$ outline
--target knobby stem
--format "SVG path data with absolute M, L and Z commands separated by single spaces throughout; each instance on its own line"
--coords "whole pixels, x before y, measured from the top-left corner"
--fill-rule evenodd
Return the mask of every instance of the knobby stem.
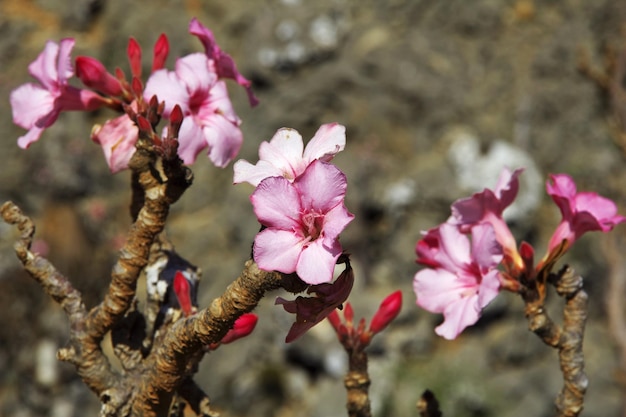
M 587 315 L 587 306 L 588 294 L 582 289 L 583 281 L 582 277 L 574 272 L 570 267 L 566 266 L 559 273 L 551 275 L 548 281 L 555 286 L 557 294 L 565 300 L 563 311 L 563 323 L 561 327 L 555 324 L 545 311 L 544 298 L 539 296 L 534 292 L 521 293 L 525 303 L 526 316 L 529 323 L 529 329 L 539 336 L 545 343 L 558 350 L 560 366 L 564 381 L 563 387 L 555 402 L 559 417 L 576 417 L 582 412 L 584 396 L 588 384 L 588 380 L 584 371 L 584 358 L 582 349 L 584 332 Z
M 366 352 L 362 349 L 346 349 L 349 357 L 349 369 L 344 379 L 344 384 L 347 391 L 347 408 L 349 417 L 371 417 L 371 410 L 369 396 L 369 392 L 370 380 L 368 372 L 368 357 Z

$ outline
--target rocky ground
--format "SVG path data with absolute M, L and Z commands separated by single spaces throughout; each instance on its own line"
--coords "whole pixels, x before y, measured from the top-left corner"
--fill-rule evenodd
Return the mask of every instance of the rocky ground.
M 556 355 L 527 330 L 521 300 L 511 294 L 500 294 L 479 324 L 452 342 L 439 339 L 432 330 L 441 319 L 415 307 L 411 286 L 416 267 L 414 246 L 422 231 L 447 218 L 451 201 L 495 183 L 501 163 L 527 166 L 522 193 L 523 203 L 511 217 L 516 234 L 542 250 L 559 218 L 556 208 L 542 190 L 547 173 L 566 172 L 573 176 L 580 187 L 615 199 L 626 214 L 626 166 L 621 146 L 619 92 L 609 95 L 578 70 L 585 54 L 594 68 L 602 71 L 606 52 L 624 45 L 626 4 L 617 0 L 541 2 L 529 0 L 342 0 L 188 1 L 0 0 L 0 201 L 12 199 L 37 220 L 39 237 L 48 246 L 50 259 L 76 283 L 92 306 L 102 293 L 119 242 L 128 224 L 128 173 L 111 176 L 98 148 L 87 138 L 92 125 L 112 115 L 65 114 L 26 152 L 15 145 L 23 131 L 12 125 L 8 97 L 12 89 L 29 79 L 26 69 L 48 39 L 77 38 L 75 53 L 96 56 L 108 66 L 125 65 L 125 46 L 129 35 L 150 46 L 162 31 L 169 36 L 174 56 L 201 49 L 197 40 L 187 34 L 187 24 L 194 15 L 213 30 L 221 46 L 234 56 L 242 73 L 253 80 L 261 105 L 250 110 L 244 91 L 229 83 L 246 141 L 240 157 L 256 162 L 258 144 L 283 126 L 296 128 L 308 139 L 322 123 L 336 121 L 347 126 L 348 147 L 334 161 L 349 177 L 347 204 L 356 217 L 341 240 L 353 257 L 357 281 L 351 300 L 358 315 L 370 316 L 384 296 L 398 288 L 403 291 L 405 304 L 399 320 L 371 347 L 372 400 L 376 416 L 416 416 L 415 403 L 426 387 L 436 392 L 446 416 L 549 416 L 561 382 Z M 342 374 L 346 361 L 330 327 L 324 322 L 292 346 L 282 343 L 291 319 L 269 297 L 259 306 L 260 325 L 251 337 L 205 358 L 198 378 L 216 406 L 230 416 L 345 416 Z M 64 315 L 20 269 L 12 251 L 13 229 L 0 224 L 0 416 L 80 416 L 97 414 L 98 401 L 75 376 L 71 366 L 54 361 L 55 350 L 66 342 L 68 330 Z M 219 170 L 201 157 L 194 166 L 195 183 L 173 210 L 168 231 L 179 251 L 204 271 L 200 304 L 205 307 L 242 268 L 258 226 L 248 200 L 251 188 L 246 185 L 232 186 L 232 169 Z M 618 417 L 623 404 L 618 352 L 609 329 L 604 301 L 611 271 L 618 266 L 607 260 L 607 252 L 625 249 L 598 236 L 586 236 L 566 259 L 584 276 L 592 300 L 585 349 L 590 384 L 583 417 Z

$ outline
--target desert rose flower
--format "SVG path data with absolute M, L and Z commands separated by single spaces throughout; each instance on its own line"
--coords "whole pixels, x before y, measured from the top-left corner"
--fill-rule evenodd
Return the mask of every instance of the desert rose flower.
M 518 252 L 515 238 L 503 218 L 503 211 L 514 201 L 519 189 L 519 176 L 524 169 L 517 169 L 512 172 L 505 168 L 502 172 L 494 189 L 486 189 L 470 197 L 457 200 L 452 206 L 452 215 L 448 222 L 458 226 L 464 233 L 478 223 L 489 223 L 493 226 L 497 240 L 503 247 L 505 256 L 510 259 L 517 268 L 523 268 L 523 262 Z
M 336 166 L 315 160 L 293 183 L 282 177 L 268 177 L 260 183 L 250 198 L 259 222 L 266 227 L 255 238 L 253 249 L 254 258 L 260 268 L 271 271 L 275 270 L 284 273 L 296 272 L 303 281 L 309 284 L 318 284 L 332 281 L 334 268 L 342 249 L 338 239 L 341 232 L 354 217 L 345 207 L 346 177 Z
M 18 145 L 22 148 L 27 148 L 32 143 L 39 139 L 44 129 L 51 126 L 55 122 L 62 111 L 79 110 L 94 110 L 105 104 L 104 98 L 91 91 L 77 88 L 69 85 L 67 80 L 75 74 L 71 62 L 71 54 L 75 41 L 71 38 L 66 38 L 57 43 L 48 40 L 43 51 L 28 67 L 29 73 L 40 82 L 38 83 L 28 83 L 19 87 L 12 92 L 10 98 L 14 123 L 30 131 L 18 139 Z
M 309 164 L 315 160 L 329 161 L 339 152 L 345 148 L 346 139 L 345 132 L 345 127 L 336 123 L 330 123 L 321 126 L 305 148 L 301 136 L 296 130 L 288 128 L 280 128 L 269 142 L 264 141 L 259 148 L 259 160 L 255 166 L 244 160 L 237 161 L 234 166 L 234 183 L 248 182 L 256 187 L 266 177 L 281 176 L 291 181 L 303 173 Z
M 568 248 L 581 236 L 588 231 L 598 231 L 607 232 L 613 229 L 616 225 L 625 221 L 626 217 L 617 214 L 617 207 L 614 202 L 593 192 L 577 192 L 577 188 L 572 178 L 565 174 L 551 175 L 546 184 L 546 190 L 560 209 L 562 216 L 562 220 L 551 238 L 547 252 L 551 252 L 561 244 L 563 240 L 567 241 Z
M 212 31 L 205 27 L 194 17 L 189 24 L 189 33 L 197 37 L 202 43 L 205 49 L 205 54 L 210 60 L 219 78 L 229 78 L 234 80 L 246 89 L 251 107 L 258 104 L 258 100 L 254 95 L 251 88 L 252 83 L 240 74 L 231 56 L 221 50 L 219 46 L 216 42 Z
M 417 297 L 417 305 L 433 313 L 443 313 L 445 321 L 435 329 L 437 334 L 447 339 L 454 339 L 467 327 L 477 322 L 483 309 L 496 297 L 500 288 L 499 272 L 497 268 L 502 259 L 502 249 L 496 238 L 493 226 L 488 223 L 477 224 L 471 228 L 471 243 L 466 235 L 462 234 L 456 226 L 446 223 L 428 232 L 427 246 L 418 247 L 418 263 L 424 262 L 429 267 L 420 271 L 415 275 L 413 287 Z
M 178 104 L 181 108 L 185 117 L 179 133 L 179 145 L 178 154 L 187 165 L 193 163 L 201 150 L 208 147 L 209 158 L 217 167 L 224 167 L 235 157 L 241 146 L 243 138 L 239 125 L 240 121 L 234 111 L 227 92 L 225 83 L 219 80 L 212 68 L 209 60 L 205 54 L 196 53 L 177 59 L 175 72 L 162 69 L 154 72 L 148 80 L 145 88 L 144 97 L 149 100 L 154 94 L 165 103 L 164 116 L 168 118 L 174 106 Z

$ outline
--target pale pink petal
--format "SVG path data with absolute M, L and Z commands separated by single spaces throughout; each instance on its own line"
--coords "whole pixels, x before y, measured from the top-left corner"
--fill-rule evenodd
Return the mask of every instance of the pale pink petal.
M 444 267 L 451 270 L 463 268 L 472 262 L 470 255 L 470 243 L 467 237 L 459 231 L 456 226 L 445 223 L 439 226 L 440 243 L 439 241 L 441 251 L 438 259 Z
M 353 214 L 349 212 L 343 203 L 337 205 L 332 209 L 325 213 L 323 226 L 324 240 L 324 244 L 330 245 L 330 241 L 336 240 L 339 236 L 339 235 L 354 218 Z
M 306 167 L 302 158 L 303 143 L 301 135 L 295 129 L 285 128 L 281 128 L 275 134 L 269 142 L 263 142 L 259 148 L 259 154 L 260 160 L 268 162 L 272 164 L 283 173 L 281 175 L 291 180 L 302 173 Z
M 448 305 L 455 302 L 461 298 L 460 294 L 465 288 L 465 284 L 462 283 L 454 273 L 444 269 L 436 269 L 426 268 L 416 273 L 413 283 L 413 288 L 417 298 L 417 304 L 421 307 L 433 313 L 442 313 Z
M 234 175 L 233 182 L 236 184 L 244 182 L 247 182 L 256 187 L 263 179 L 276 176 L 282 176 L 282 171 L 272 164 L 266 161 L 261 160 L 255 165 L 253 165 L 249 162 L 245 160 L 239 160 L 233 165 Z
M 297 264 L 296 272 L 301 279 L 305 282 L 312 285 L 323 283 L 331 282 L 333 278 L 334 267 L 338 258 L 342 251 L 341 247 L 336 239 L 333 243 L 333 246 L 329 247 L 323 245 L 322 239 L 318 239 L 303 249 Z
M 197 156 L 202 150 L 208 146 L 205 136 L 201 127 L 197 125 L 193 117 L 185 117 L 181 126 L 178 137 L 179 145 L 178 154 L 185 164 L 189 165 L 195 162 Z
M 57 70 L 58 84 L 63 86 L 67 85 L 67 80 L 74 75 L 74 69 L 72 64 L 71 53 L 75 43 L 75 40 L 71 38 L 65 38 L 60 41 L 57 62 Z
M 503 252 L 502 247 L 497 241 L 495 231 L 492 225 L 488 223 L 484 223 L 472 227 L 472 258 L 481 268 L 488 269 L 497 266 L 501 261 L 503 257 Z
M 513 202 L 517 195 L 519 190 L 519 177 L 524 170 L 524 168 L 519 168 L 511 173 L 507 168 L 504 168 L 494 189 L 494 193 L 499 200 L 500 214 Z
M 135 144 L 138 138 L 138 130 L 134 122 L 125 114 L 116 118 L 107 121 L 101 126 L 96 126 L 92 132 L 91 139 L 95 142 L 101 145 L 108 165 L 112 173 L 115 173 L 128 168 L 128 164 L 135 151 Z
M 259 153 L 260 158 L 274 163 L 279 166 L 289 165 L 294 162 L 302 159 L 303 147 L 303 140 L 300 134 L 295 129 L 287 128 L 280 128 L 274 135 L 267 146 L 260 148 Z M 284 164 L 286 160 L 288 164 Z
M 435 328 L 435 332 L 446 339 L 451 340 L 456 338 L 465 328 L 474 324 L 477 322 L 480 316 L 480 309 L 477 305 L 475 296 L 460 299 L 455 303 L 449 304 L 444 313 L 445 320 L 441 325 Z
M 295 180 L 294 184 L 301 196 L 303 206 L 319 212 L 326 212 L 333 208 L 343 200 L 346 192 L 347 182 L 345 175 L 338 168 L 333 165 L 319 161 L 313 161 L 307 168 L 304 173 Z
M 287 230 L 301 230 L 300 219 L 302 208 L 297 191 L 289 181 L 281 177 L 271 177 L 262 181 L 250 197 L 256 215 L 260 223 L 269 227 L 274 227 Z
M 189 96 L 185 84 L 176 74 L 165 69 L 161 69 L 152 73 L 146 84 L 144 91 L 144 97 L 148 102 L 155 94 L 160 102 L 165 102 L 164 115 L 167 118 L 175 105 L 179 105 L 184 115 L 189 114 Z
M 200 95 L 208 95 L 208 92 L 217 80 L 217 76 L 210 69 L 209 60 L 205 54 L 198 53 L 194 53 L 178 59 L 176 62 L 176 68 L 175 72 L 179 79 L 184 80 L 188 93 L 193 96 Z
M 236 114 L 228 93 L 225 81 L 217 81 L 211 85 L 210 91 L 207 94 L 199 108 L 195 109 L 195 113 L 199 119 L 205 119 L 210 117 L 217 113 L 228 120 L 232 123 L 238 126 L 242 123 Z
M 19 126 L 28 129 L 34 127 L 42 118 L 46 117 L 54 110 L 56 95 L 51 94 L 49 91 L 36 84 L 29 83 L 21 86 L 14 90 L 10 95 L 10 99 L 13 115 L 13 122 Z M 43 128 L 48 127 L 39 125 Z
M 53 92 L 58 92 L 60 88 L 58 81 L 58 69 L 57 65 L 59 52 L 59 45 L 52 41 L 47 41 L 43 51 L 38 56 L 28 67 L 29 73 L 39 81 L 43 86 L 46 89 Z
M 617 205 L 612 200 L 602 197 L 595 193 L 587 192 L 581 192 L 575 196 L 574 201 L 576 212 L 585 212 L 590 213 L 593 217 L 597 219 L 602 228 L 604 221 L 611 221 L 617 214 Z
M 206 141 L 209 146 L 209 157 L 214 164 L 218 167 L 224 167 L 234 159 L 238 153 L 243 143 L 243 135 L 239 127 L 219 114 L 215 114 L 210 120 L 204 120 L 205 125 L 202 130 Z
M 501 289 L 500 280 L 500 271 L 496 269 L 493 269 L 483 275 L 480 284 L 478 291 L 477 297 L 478 297 L 477 301 L 479 309 L 484 309 L 499 293 Z
M 36 126 L 30 129 L 26 134 L 18 138 L 17 142 L 19 147 L 23 149 L 27 149 L 31 144 L 39 139 L 45 128 L 41 128 Z
M 258 233 L 254 241 L 253 251 L 254 259 L 260 268 L 267 271 L 277 271 L 285 273 L 291 273 L 295 272 L 299 257 L 302 250 L 303 239 L 297 236 L 292 232 L 285 230 L 280 230 L 272 228 L 268 228 Z
M 304 160 L 307 164 L 316 159 L 326 162 L 329 162 L 336 154 L 344 149 L 346 142 L 345 127 L 337 123 L 330 123 L 321 126 L 307 145 L 303 155 Z

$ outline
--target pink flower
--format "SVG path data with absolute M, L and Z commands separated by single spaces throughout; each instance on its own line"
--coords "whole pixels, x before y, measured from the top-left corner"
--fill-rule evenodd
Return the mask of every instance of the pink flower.
M 614 202 L 593 192 L 577 192 L 576 185 L 571 177 L 565 174 L 551 175 L 546 185 L 547 192 L 558 206 L 562 214 L 562 220 L 550 240 L 548 252 L 551 252 L 561 244 L 563 240 L 567 240 L 567 247 L 571 246 L 580 236 L 589 231 L 598 231 L 607 232 L 611 230 L 618 224 L 626 221 L 626 217 L 617 214 L 617 207 Z
M 259 160 L 255 166 L 244 160 L 237 161 L 234 166 L 234 183 L 248 182 L 256 187 L 264 179 L 269 177 L 280 176 L 284 177 L 291 181 L 304 172 L 308 165 L 315 160 L 330 161 L 339 152 L 345 148 L 345 127 L 336 123 L 330 123 L 321 126 L 303 151 L 304 146 L 301 135 L 295 129 L 283 128 L 278 130 L 269 143 L 265 141 L 259 147 Z
M 196 53 L 177 59 L 175 71 L 159 70 L 153 73 L 146 84 L 144 96 L 148 100 L 155 94 L 160 101 L 165 101 L 164 117 L 168 117 L 176 103 L 180 106 L 185 117 L 180 130 L 178 154 L 187 165 L 193 163 L 201 150 L 208 147 L 209 157 L 216 166 L 224 167 L 236 156 L 241 146 L 243 138 L 239 125 L 240 121 L 233 109 L 224 82 L 217 79 L 217 75 L 213 72 L 209 59 L 203 54 Z
M 452 206 L 452 217 L 447 221 L 460 227 L 461 231 L 466 232 L 475 225 L 482 223 L 489 223 L 493 226 L 497 240 L 502 245 L 505 254 L 517 268 L 522 268 L 523 263 L 517 249 L 516 241 L 503 217 L 503 212 L 513 201 L 517 195 L 519 188 L 519 182 L 518 178 L 524 169 L 517 169 L 512 172 L 505 168 L 501 174 L 494 190 L 486 189 L 479 193 L 475 193 L 472 197 L 457 200 Z
M 213 33 L 199 22 L 195 17 L 190 21 L 189 31 L 192 35 L 197 36 L 204 46 L 206 55 L 211 61 L 214 66 L 214 70 L 220 78 L 229 78 L 234 80 L 246 89 L 251 107 L 258 104 L 258 100 L 251 91 L 251 82 L 242 76 L 237 69 L 232 57 L 226 53 L 222 51 L 216 42 Z
M 445 321 L 435 329 L 437 334 L 447 339 L 454 339 L 467 327 L 477 322 L 483 309 L 492 301 L 499 292 L 500 284 L 498 266 L 502 259 L 502 249 L 496 238 L 493 226 L 488 223 L 481 223 L 471 228 L 472 242 L 453 225 L 445 223 L 427 233 L 427 246 L 418 247 L 418 261 L 434 267 L 420 270 L 414 277 L 414 288 L 419 306 L 433 313 L 443 313 Z
M 77 110 L 95 110 L 104 104 L 103 98 L 91 91 L 76 88 L 68 85 L 68 81 L 74 74 L 71 62 L 71 53 L 75 41 L 71 38 L 61 39 L 59 45 L 49 40 L 43 51 L 28 67 L 30 74 L 39 81 L 39 84 L 31 83 L 24 84 L 13 91 L 10 97 L 14 123 L 30 131 L 18 139 L 18 145 L 22 148 L 28 148 L 30 144 L 38 140 L 45 128 L 49 127 L 55 122 L 62 111 Z
M 347 211 L 343 201 L 346 190 L 346 179 L 344 174 L 334 166 L 320 161 L 314 161 L 293 183 L 282 177 L 270 177 L 260 183 L 250 198 L 259 222 L 266 227 L 255 238 L 253 249 L 254 258 L 260 268 L 270 271 L 274 270 L 286 273 L 296 272 L 303 281 L 309 284 L 318 284 L 332 281 L 335 264 L 342 250 L 338 239 L 339 235 L 354 216 Z
M 106 121 L 103 126 L 95 125 L 92 131 L 91 136 L 92 140 L 97 143 L 102 147 L 107 163 L 112 173 L 116 173 L 127 168 L 130 160 L 136 149 L 135 147 L 138 137 L 138 129 L 134 122 L 125 114 L 116 118 Z

